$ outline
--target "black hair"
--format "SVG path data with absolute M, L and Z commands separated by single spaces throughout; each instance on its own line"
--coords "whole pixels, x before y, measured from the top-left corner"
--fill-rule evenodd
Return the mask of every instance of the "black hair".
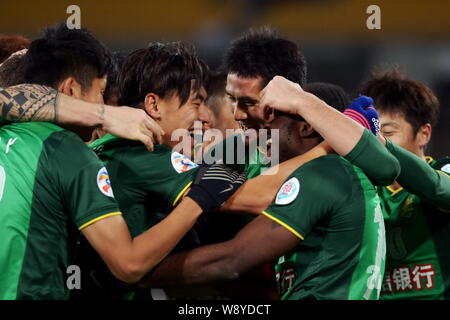
M 86 29 L 69 29 L 64 22 L 57 25 L 44 29 L 41 37 L 31 42 L 30 47 L 26 55 L 25 64 L 25 81 L 29 83 L 33 83 L 50 86 L 56 88 L 61 81 L 70 76 L 74 77 L 80 84 L 83 90 L 87 90 L 91 87 L 93 78 L 100 78 L 106 75 L 110 62 L 110 55 L 108 50 Z
M 19 54 L 11 57 L 6 60 L 1 64 L 0 69 L 0 87 L 5 87 L 14 86 L 20 84 L 25 83 L 24 76 L 24 62 L 25 58 L 24 55 Z
M 338 111 L 342 112 L 350 105 L 351 101 L 349 96 L 345 90 L 341 87 L 337 85 L 329 83 L 319 82 L 309 83 L 305 85 L 303 89 L 308 92 L 316 96 Z
M 0 34 L 0 63 L 4 62 L 7 59 L 14 53 L 23 49 L 25 49 L 29 48 L 30 42 L 31 41 L 23 37 L 16 35 L 10 35 Z
M 305 91 L 310 93 L 322 100 L 330 106 L 339 111 L 342 112 L 348 107 L 351 102 L 350 96 L 347 93 L 343 88 L 337 85 L 329 83 L 319 82 L 305 84 L 303 88 Z M 292 120 L 301 121 L 306 121 L 300 116 L 276 111 L 275 114 L 276 117 L 281 115 L 292 119 L 288 124 L 288 130 L 293 130 L 294 123 L 296 122 Z M 320 140 L 318 141 L 323 141 L 323 138 L 316 132 L 312 135 Z
M 178 94 L 182 106 L 189 98 L 191 90 L 198 91 L 204 84 L 207 78 L 208 68 L 206 64 L 196 57 L 193 47 L 179 42 L 171 42 L 169 43 L 151 43 L 147 48 L 136 50 L 126 57 L 119 74 L 118 82 L 119 96 L 119 105 L 126 105 L 135 107 L 139 107 L 144 101 L 147 94 L 153 92 L 162 98 L 172 94 Z M 194 80 L 194 86 L 190 83 Z
M 342 112 L 350 105 L 351 101 L 350 97 L 345 90 L 341 87 L 337 85 L 329 83 L 319 82 L 305 84 L 303 88 L 305 91 L 310 93 L 322 100 L 330 106 L 339 111 Z M 288 114 L 283 112 L 275 111 L 275 116 L 283 115 L 292 119 L 304 121 L 302 117 L 298 115 Z
M 223 69 L 228 73 L 236 73 L 238 76 L 246 78 L 262 77 L 263 81 L 262 86 L 264 86 L 276 75 L 282 76 L 290 80 L 303 86 L 306 82 L 307 67 L 305 58 L 295 43 L 282 37 L 273 29 L 269 27 L 264 27 L 257 29 L 252 29 L 239 38 L 233 41 L 225 56 Z
M 371 78 L 360 87 L 359 93 L 372 97 L 374 101 L 376 109 L 383 112 L 402 114 L 407 122 L 411 124 L 415 135 L 422 125 L 429 124 L 433 126 L 437 123 L 439 116 L 439 101 L 430 88 L 420 82 L 409 79 L 405 76 L 397 68 L 393 68 L 383 71 L 375 71 L 371 73 Z
M 105 103 L 108 103 L 114 96 L 118 96 L 118 80 L 119 72 L 123 63 L 125 59 L 125 55 L 118 52 L 113 52 L 111 55 L 111 63 L 107 73 L 107 84 L 103 95 Z
M 218 116 L 220 112 L 219 108 L 221 105 L 220 103 L 216 103 L 216 98 L 220 98 L 225 96 L 225 90 L 227 78 L 227 73 L 220 71 L 210 72 L 206 86 L 207 96 L 207 100 L 206 98 L 205 104 L 211 109 L 215 116 Z

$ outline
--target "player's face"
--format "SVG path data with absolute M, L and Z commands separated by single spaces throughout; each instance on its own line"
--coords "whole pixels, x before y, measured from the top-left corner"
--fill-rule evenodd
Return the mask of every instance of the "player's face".
M 302 150 L 301 145 L 301 138 L 297 129 L 296 123 L 291 118 L 281 115 L 275 118 L 270 125 L 270 129 L 279 129 L 279 161 L 282 162 L 290 159 L 300 154 Z
M 92 82 L 92 84 L 89 90 L 82 91 L 79 98 L 80 99 L 84 101 L 92 103 L 102 104 L 104 103 L 103 94 L 105 90 L 106 86 L 106 75 L 105 77 L 99 78 L 95 78 Z
M 213 122 L 212 126 L 216 129 L 220 130 L 225 138 L 227 129 L 234 130 L 238 130 L 240 127 L 239 122 L 236 121 L 234 117 L 234 111 L 233 106 L 229 98 L 224 95 L 222 96 L 216 96 L 208 102 L 215 105 L 210 107 L 216 109 L 214 110 L 218 110 L 217 116 L 213 116 Z
M 390 139 L 391 141 L 405 149 L 416 154 L 419 154 L 420 146 L 414 133 L 413 127 L 408 123 L 403 115 L 398 113 L 391 113 L 379 112 L 379 116 L 381 125 L 381 134 L 385 137 Z
M 212 128 L 213 116 L 211 110 L 206 106 L 205 101 L 204 99 L 200 105 L 198 113 L 199 113 L 199 121 L 203 122 L 202 123 L 202 130 L 204 131 L 209 129 Z M 206 92 L 207 91 L 203 91 L 204 96 Z
M 263 110 L 259 107 L 259 102 L 260 98 L 259 94 L 262 89 L 262 77 L 250 78 L 244 78 L 230 72 L 227 77 L 226 94 L 233 106 L 235 120 L 242 122 L 245 127 L 255 129 L 260 129 L 265 127 L 266 121 Z
M 178 95 L 173 95 L 164 99 L 161 99 L 159 103 L 159 108 L 161 116 L 158 120 L 161 127 L 165 133 L 163 137 L 163 143 L 171 147 L 173 147 L 183 140 L 182 139 L 181 134 L 174 134 L 172 139 L 172 134 L 178 129 L 187 130 L 189 131 L 192 139 L 191 143 L 194 147 L 194 141 L 193 137 L 194 133 L 194 121 L 201 121 L 199 112 L 206 97 L 206 91 L 203 87 L 197 92 L 191 91 L 190 96 L 186 103 L 180 106 L 180 99 Z
M 102 78 L 94 78 L 92 82 L 91 87 L 87 90 L 72 90 L 73 94 L 72 97 L 88 102 L 93 103 L 100 104 L 104 104 L 103 94 L 105 90 L 106 86 L 106 76 Z M 79 127 L 75 128 L 67 127 L 74 131 L 85 141 L 92 140 L 93 129 L 89 127 Z M 77 88 L 81 88 L 81 86 L 76 86 Z

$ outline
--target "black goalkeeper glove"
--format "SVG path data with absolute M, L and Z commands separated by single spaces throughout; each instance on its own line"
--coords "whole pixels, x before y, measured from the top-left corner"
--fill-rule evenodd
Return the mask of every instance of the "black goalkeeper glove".
M 234 170 L 223 164 L 213 164 L 211 165 L 202 165 L 198 170 L 197 175 L 187 196 L 192 199 L 205 211 L 222 206 L 223 204 L 246 180 L 247 173 Z

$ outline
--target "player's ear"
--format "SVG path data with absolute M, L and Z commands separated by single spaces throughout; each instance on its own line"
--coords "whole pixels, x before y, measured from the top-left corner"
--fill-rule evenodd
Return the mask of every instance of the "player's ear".
M 153 93 L 150 93 L 146 95 L 144 102 L 144 108 L 147 113 L 154 119 L 160 119 L 161 117 L 161 111 L 158 105 L 160 101 L 160 100 L 159 96 Z
M 429 142 L 431 138 L 432 128 L 433 127 L 429 124 L 424 124 L 426 125 L 421 126 L 418 131 L 416 135 L 416 140 L 418 144 L 421 148 L 424 148 Z
M 299 133 L 300 136 L 304 138 L 307 138 L 315 134 L 316 133 L 312 126 L 308 123 L 305 121 L 298 121 L 297 124 L 297 129 Z
M 80 99 L 81 95 L 81 85 L 72 77 L 68 77 L 61 82 L 58 87 L 58 91 L 68 96 L 78 99 Z

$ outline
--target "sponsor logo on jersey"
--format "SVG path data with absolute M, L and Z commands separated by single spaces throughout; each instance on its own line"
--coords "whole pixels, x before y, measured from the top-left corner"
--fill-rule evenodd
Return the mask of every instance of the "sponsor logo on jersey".
M 285 182 L 277 194 L 276 198 L 275 203 L 279 205 L 285 205 L 290 203 L 295 200 L 299 192 L 300 188 L 300 184 L 298 179 L 294 177 Z
M 450 174 L 450 164 L 448 164 L 444 165 L 441 169 L 441 171 L 446 172 L 444 173 Z
M 99 171 L 97 175 L 97 184 L 101 192 L 105 195 L 109 197 L 114 197 L 108 172 L 106 168 L 102 167 Z
M 432 290 L 435 286 L 435 281 L 442 281 L 438 275 L 434 266 L 431 262 L 424 264 L 415 264 L 408 266 L 400 266 L 390 269 L 386 269 L 384 276 L 382 288 L 382 294 L 390 294 L 411 292 L 412 295 L 415 292 L 421 292 L 422 296 L 426 294 L 428 290 Z
M 174 169 L 179 173 L 186 172 L 194 168 L 198 167 L 198 164 L 195 163 L 185 156 L 177 152 L 173 152 L 171 155 L 171 162 Z

